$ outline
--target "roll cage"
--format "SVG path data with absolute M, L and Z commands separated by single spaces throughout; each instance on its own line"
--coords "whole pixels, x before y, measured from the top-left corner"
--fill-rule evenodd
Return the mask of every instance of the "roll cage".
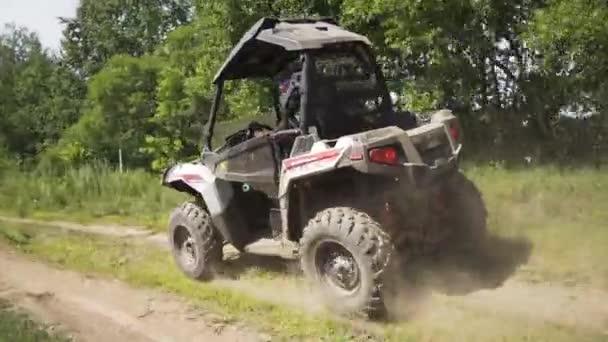
M 263 18 L 252 26 L 233 49 L 225 62 L 218 71 L 213 82 L 216 88 L 210 115 L 204 129 L 203 138 L 204 149 L 211 150 L 215 124 L 226 81 L 244 79 L 272 79 L 290 63 L 300 59 L 302 67 L 300 86 L 300 120 L 298 128 L 301 134 L 308 134 L 310 126 L 338 127 L 342 118 L 336 117 L 333 124 L 327 119 L 336 113 L 328 113 L 330 107 L 322 108 L 328 103 L 336 103 L 336 99 L 320 100 L 328 95 L 327 88 L 350 94 L 347 98 L 354 99 L 360 96 L 354 88 L 361 84 L 361 80 L 353 79 L 351 84 L 347 84 L 348 78 L 342 80 L 326 77 L 318 62 L 334 53 L 356 56 L 367 69 L 364 74 L 371 78 L 368 100 L 375 101 L 382 122 L 393 114 L 390 97 L 381 70 L 377 64 L 369 41 L 366 37 L 341 29 L 332 19 L 285 19 Z M 277 97 L 275 97 L 275 111 L 277 115 L 277 122 L 287 122 L 287 114 L 279 110 Z M 325 134 L 322 129 L 321 138 L 337 138 L 337 134 Z M 330 110 L 340 111 L 334 106 Z

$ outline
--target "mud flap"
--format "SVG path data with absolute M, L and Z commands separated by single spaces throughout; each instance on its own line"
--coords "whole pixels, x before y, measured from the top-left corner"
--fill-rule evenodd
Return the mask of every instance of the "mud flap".
M 242 215 L 241 215 L 237 201 L 232 200 L 226 208 L 225 210 L 218 214 L 212 216 L 212 222 L 222 235 L 224 237 L 225 241 L 233 245 L 237 250 L 242 251 L 247 244 L 251 241 L 251 235 L 250 231 L 247 227 Z

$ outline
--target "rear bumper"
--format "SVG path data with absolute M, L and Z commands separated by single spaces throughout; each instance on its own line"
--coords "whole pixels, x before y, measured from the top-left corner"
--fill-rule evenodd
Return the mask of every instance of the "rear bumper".
M 442 183 L 444 179 L 454 172 L 458 171 L 459 159 L 459 150 L 447 157 L 435 160 L 434 166 L 424 163 L 418 163 L 406 162 L 400 165 L 390 166 L 362 162 L 359 164 L 352 164 L 353 168 L 362 173 L 372 175 L 393 179 L 388 182 L 393 184 L 396 180 L 400 185 L 413 190 L 423 190 L 436 184 Z
M 403 170 L 402 174 L 408 181 L 412 185 L 417 188 L 423 188 L 441 182 L 445 177 L 458 170 L 459 154 L 454 154 L 453 156 L 438 163 L 432 166 L 426 164 L 408 163 L 403 164 Z

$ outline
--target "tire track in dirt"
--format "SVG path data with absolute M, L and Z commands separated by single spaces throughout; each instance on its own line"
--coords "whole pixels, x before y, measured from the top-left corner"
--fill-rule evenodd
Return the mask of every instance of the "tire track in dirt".
M 40 263 L 29 260 L 12 252 L 0 248 L 0 298 L 6 299 L 29 312 L 42 321 L 53 326 L 59 326 L 61 330 L 67 330 L 76 340 L 97 341 L 184 341 L 195 339 L 203 341 L 268 341 L 268 338 L 246 327 L 227 324 L 222 317 L 191 308 L 183 301 L 172 296 L 151 291 L 131 288 L 120 282 L 95 279 L 89 279 L 75 272 L 54 269 Z
M 608 293 L 596 289 L 567 287 L 546 283 L 531 284 L 511 279 L 495 289 L 479 290 L 469 294 L 454 297 L 461 307 L 489 313 L 517 317 L 534 321 L 551 323 L 594 331 L 608 335 Z M 299 282 L 287 277 L 270 281 L 264 285 L 243 280 L 234 280 L 227 277 L 219 277 L 213 284 L 247 293 L 257 298 L 273 303 L 294 306 L 316 314 L 324 309 L 311 289 Z M 0 217 L 0 221 L 51 226 L 68 230 L 142 240 L 168 250 L 166 234 L 155 234 L 138 227 L 129 227 L 97 225 L 90 226 L 60 221 L 48 222 L 26 219 Z M 228 259 L 238 259 L 238 252 L 228 246 L 225 252 Z M 404 308 L 409 303 L 403 303 Z

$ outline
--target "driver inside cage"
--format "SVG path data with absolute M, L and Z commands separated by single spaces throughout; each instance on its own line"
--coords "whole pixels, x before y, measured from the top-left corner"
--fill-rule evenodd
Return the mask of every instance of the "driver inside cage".
M 302 74 L 302 64 L 300 60 L 296 60 L 296 61 L 289 63 L 285 69 L 278 75 L 278 92 L 279 96 L 278 103 L 281 116 L 281 120 L 278 125 L 281 129 L 293 129 L 299 127 L 300 117 L 300 85 Z

